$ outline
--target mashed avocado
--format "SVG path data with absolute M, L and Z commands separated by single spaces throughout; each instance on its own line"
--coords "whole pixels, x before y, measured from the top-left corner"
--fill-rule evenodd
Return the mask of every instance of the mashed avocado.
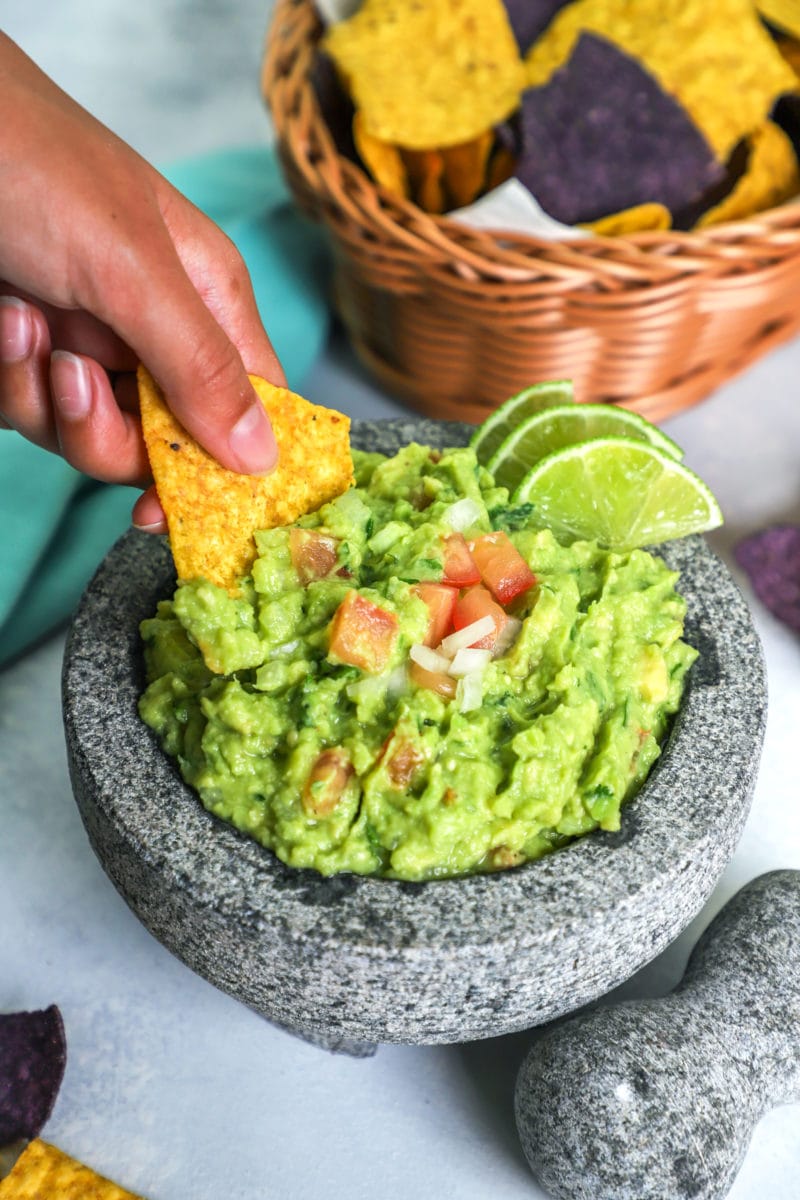
M 203 580 L 185 581 L 143 626 L 148 684 L 139 709 L 208 810 L 274 851 L 285 863 L 329 874 L 344 871 L 420 880 L 505 868 L 538 857 L 595 828 L 618 829 L 621 805 L 643 782 L 653 762 L 696 652 L 681 640 L 685 603 L 675 590 L 676 574 L 648 552 L 611 553 L 588 541 L 562 546 L 527 507 L 515 510 L 469 449 L 433 450 L 413 443 L 391 458 L 355 453 L 357 486 L 293 526 L 255 533 L 258 556 L 237 597 Z

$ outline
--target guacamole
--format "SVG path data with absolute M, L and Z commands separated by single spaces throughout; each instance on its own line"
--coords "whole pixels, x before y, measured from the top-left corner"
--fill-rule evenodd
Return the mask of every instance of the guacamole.
M 516 509 L 467 447 L 440 451 L 412 443 L 392 457 L 354 453 L 357 486 L 291 526 L 255 533 L 258 557 L 236 596 L 202 579 L 183 582 L 142 626 L 148 683 L 139 710 L 208 810 L 264 845 L 293 867 L 421 880 L 513 867 L 557 848 L 592 829 L 617 830 L 621 806 L 640 786 L 654 761 L 696 652 L 681 640 L 685 604 L 664 561 L 642 550 L 613 554 L 588 541 L 561 546 L 528 506 Z

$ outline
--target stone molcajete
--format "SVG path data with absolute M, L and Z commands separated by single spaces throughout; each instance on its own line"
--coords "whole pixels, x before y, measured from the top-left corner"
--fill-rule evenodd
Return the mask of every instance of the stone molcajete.
M 451 1042 L 492 1036 L 537 1025 L 574 1010 L 621 982 L 665 947 L 699 911 L 734 850 L 748 810 L 763 735 L 766 701 L 762 653 L 745 604 L 728 572 L 700 537 L 663 546 L 664 559 L 681 572 L 681 588 L 688 600 L 686 639 L 701 651 L 664 753 L 640 794 L 626 808 L 620 833 L 592 835 L 545 859 L 502 873 L 422 884 L 349 876 L 327 878 L 286 867 L 267 851 L 206 812 L 138 716 L 136 704 L 144 682 L 138 624 L 175 585 L 166 543 L 131 531 L 110 552 L 81 602 L 68 640 L 64 670 L 64 712 L 72 784 L 92 845 L 118 890 L 152 933 L 194 970 L 269 1018 L 303 1036 L 342 1049 L 355 1042 Z M 391 453 L 411 439 L 440 446 L 466 443 L 471 429 L 459 424 L 413 420 L 354 424 L 353 444 Z
M 666 998 L 628 1002 L 578 1015 L 541 1033 L 519 1072 L 516 1093 L 517 1122 L 524 1150 L 537 1179 L 558 1200 L 719 1200 L 727 1194 L 741 1165 L 755 1124 L 772 1106 L 800 1100 L 800 871 L 782 870 L 763 875 L 742 889 L 715 919 L 696 945 L 681 985 Z

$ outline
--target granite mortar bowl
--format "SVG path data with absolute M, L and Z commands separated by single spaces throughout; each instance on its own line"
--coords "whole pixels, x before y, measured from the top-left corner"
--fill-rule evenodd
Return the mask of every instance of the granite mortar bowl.
M 733 852 L 749 808 L 766 718 L 766 691 L 762 652 L 746 604 L 725 567 L 699 536 L 662 546 L 664 560 L 681 572 L 681 588 L 689 603 L 685 637 L 701 651 L 663 754 L 641 792 L 626 807 L 620 832 L 593 834 L 546 858 L 503 873 L 418 884 L 345 875 L 329 878 L 287 868 L 266 850 L 207 813 L 136 713 L 144 674 L 138 625 L 175 586 L 171 557 L 164 540 L 131 531 L 110 551 L 80 603 L 67 643 L 63 679 L 64 715 L 72 785 L 92 846 L 118 891 L 154 936 L 201 976 L 291 1031 L 334 1048 L 365 1042 L 447 1043 L 493 1036 L 540 1024 L 577 1008 L 623 981 L 662 950 L 699 911 Z M 353 424 L 354 445 L 391 452 L 412 440 L 440 446 L 465 443 L 470 428 L 454 423 L 412 420 Z

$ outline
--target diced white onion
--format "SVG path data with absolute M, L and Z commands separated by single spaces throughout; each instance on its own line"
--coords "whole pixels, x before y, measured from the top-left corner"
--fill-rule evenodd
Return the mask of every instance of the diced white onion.
M 522 623 L 518 618 L 508 617 L 506 622 L 500 633 L 493 649 L 493 657 L 497 658 L 506 653 L 516 641 L 522 628 Z
M 447 656 L 454 656 L 460 649 L 473 646 L 475 642 L 479 641 L 493 633 L 495 626 L 494 620 L 490 615 L 486 615 L 450 635 L 443 640 L 438 648 L 439 652 Z
M 427 646 L 416 644 L 411 646 L 409 653 L 411 659 L 425 670 L 432 672 L 447 672 L 450 666 L 450 659 Z
M 464 497 L 453 504 L 443 512 L 442 519 L 453 531 L 461 532 L 480 522 L 485 517 L 485 512 L 475 500 L 468 497 Z
M 449 673 L 456 677 L 464 677 L 474 672 L 484 670 L 492 658 L 492 650 L 479 648 L 461 648 L 454 656 L 449 667 Z
M 407 690 L 408 682 L 405 665 L 401 665 L 392 670 L 388 675 L 372 676 L 367 676 L 347 685 L 345 690 L 348 697 L 353 703 L 372 702 L 382 703 L 388 695 L 392 700 Z
M 457 697 L 459 704 L 459 711 L 463 713 L 476 710 L 481 707 L 483 690 L 483 673 L 479 670 L 460 678 L 457 687 Z
M 400 521 L 391 521 L 379 530 L 368 540 L 367 545 L 371 552 L 377 555 L 383 554 L 408 531 L 408 527 Z
M 404 693 L 408 687 L 408 679 L 405 666 L 401 665 L 392 670 L 387 679 L 387 691 L 390 697 L 394 698 Z
M 299 639 L 294 639 L 276 647 L 273 652 L 274 655 L 287 655 L 293 653 L 300 645 Z

